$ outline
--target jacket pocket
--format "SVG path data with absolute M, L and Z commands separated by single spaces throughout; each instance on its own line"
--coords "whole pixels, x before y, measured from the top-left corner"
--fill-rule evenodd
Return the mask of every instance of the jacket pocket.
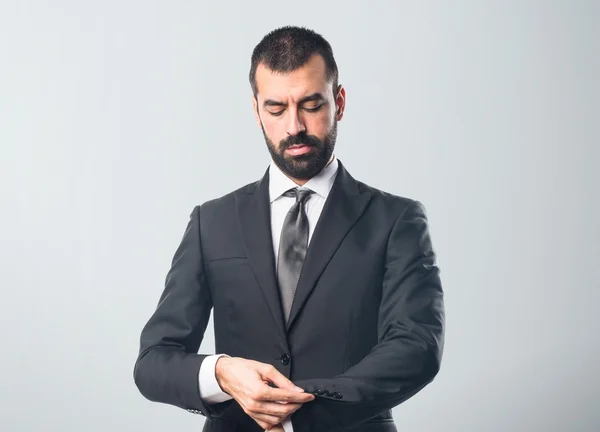
M 233 256 L 229 257 L 225 257 L 213 258 L 207 261 L 206 260 L 206 265 L 212 265 L 227 264 L 246 263 L 248 262 L 248 258 L 243 256 Z

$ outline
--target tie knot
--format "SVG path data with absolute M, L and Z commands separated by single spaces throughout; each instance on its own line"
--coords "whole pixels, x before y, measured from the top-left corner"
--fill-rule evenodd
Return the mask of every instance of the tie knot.
M 294 188 L 285 192 L 283 195 L 287 197 L 295 197 L 297 202 L 304 204 L 309 198 L 313 191 L 309 189 L 304 189 Z

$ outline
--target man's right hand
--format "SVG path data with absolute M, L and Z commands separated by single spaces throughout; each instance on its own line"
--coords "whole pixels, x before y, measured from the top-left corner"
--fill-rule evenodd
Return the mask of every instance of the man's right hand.
M 242 358 L 222 356 L 217 360 L 215 372 L 217 381 L 222 390 L 234 398 L 248 415 L 254 419 L 261 427 L 267 430 L 280 423 L 286 418 L 301 407 L 303 403 L 313 401 L 315 396 L 296 386 L 282 374 L 272 365 Z M 268 385 L 269 381 L 279 388 L 273 388 Z

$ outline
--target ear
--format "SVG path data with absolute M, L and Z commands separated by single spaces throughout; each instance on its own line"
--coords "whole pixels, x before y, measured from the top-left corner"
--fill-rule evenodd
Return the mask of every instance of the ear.
M 344 87 L 340 84 L 337 89 L 337 92 L 335 100 L 336 110 L 336 117 L 338 121 L 342 120 L 344 114 L 346 103 L 346 93 Z
M 259 128 L 262 128 L 262 125 L 260 117 L 258 111 L 258 103 L 256 98 L 253 94 L 251 98 L 252 100 L 253 110 L 254 112 L 255 120 Z

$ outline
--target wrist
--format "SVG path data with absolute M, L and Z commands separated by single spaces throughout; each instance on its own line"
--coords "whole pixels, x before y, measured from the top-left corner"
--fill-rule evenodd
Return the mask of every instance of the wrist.
M 223 378 L 227 368 L 227 362 L 229 358 L 228 356 L 221 356 L 217 361 L 215 365 L 215 377 L 222 391 L 228 393 L 225 387 Z

